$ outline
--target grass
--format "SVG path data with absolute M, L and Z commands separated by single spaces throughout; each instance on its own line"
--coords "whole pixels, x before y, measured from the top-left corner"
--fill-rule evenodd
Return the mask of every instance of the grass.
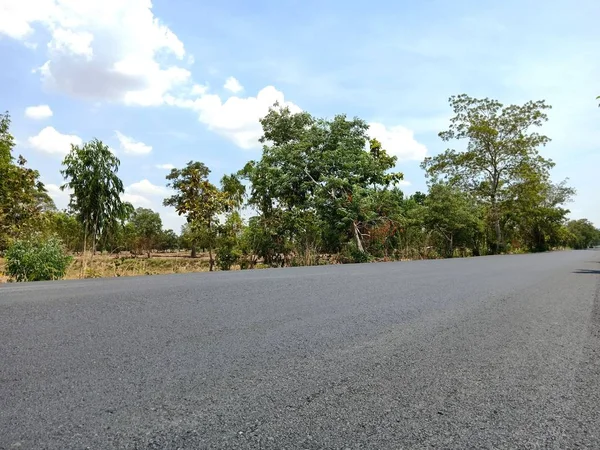
M 198 258 L 192 258 L 179 254 L 166 256 L 162 255 L 155 255 L 151 258 L 108 255 L 97 255 L 92 258 L 88 257 L 84 278 L 124 277 L 129 276 L 150 275 L 180 273 L 203 272 L 210 270 L 208 260 L 202 256 Z M 66 274 L 64 279 L 81 279 L 83 259 L 80 255 L 75 257 Z M 0 257 L 0 283 L 6 282 L 10 279 L 5 273 L 5 260 Z

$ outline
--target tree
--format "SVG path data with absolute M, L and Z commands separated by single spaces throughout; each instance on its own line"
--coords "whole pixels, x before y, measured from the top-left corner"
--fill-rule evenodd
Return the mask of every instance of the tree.
M 39 180 L 39 172 L 25 166 L 27 162 L 20 154 L 15 162 L 12 153 L 15 144 L 9 128 L 11 123 L 9 113 L 0 114 L 0 250 L 6 249 L 9 244 L 16 239 L 28 238 L 31 234 L 41 231 L 44 227 L 46 220 L 45 212 L 55 210 L 54 204 L 48 195 L 43 184 Z
M 359 118 L 349 119 L 344 115 L 337 115 L 331 120 L 315 118 L 306 112 L 292 113 L 289 108 L 275 104 L 261 121 L 263 135 L 260 140 L 264 145 L 261 159 L 249 162 L 239 174 L 251 183 L 249 204 L 258 210 L 261 216 L 259 223 L 266 228 L 265 232 L 277 237 L 279 241 L 275 253 L 284 252 L 284 260 L 289 249 L 294 248 L 308 260 L 308 254 L 316 251 L 317 243 L 322 243 L 326 249 L 336 251 L 349 239 L 353 239 L 360 252 L 365 252 L 364 243 L 367 221 L 364 209 L 355 200 L 365 194 L 364 189 L 384 189 L 402 179 L 402 173 L 388 173 L 395 166 L 396 158 L 387 154 L 378 141 L 368 139 L 368 125 Z
M 477 255 L 479 238 L 483 231 L 483 223 L 479 209 L 473 198 L 468 194 L 446 184 L 435 184 L 430 187 L 429 193 L 424 202 L 424 226 L 441 237 L 445 244 L 442 248 L 441 255 L 452 258 L 456 247 L 471 248 Z
M 138 247 L 147 252 L 148 258 L 150 258 L 152 249 L 158 244 L 162 231 L 162 221 L 158 213 L 146 208 L 137 208 L 134 213 L 130 221 L 134 228 L 138 242 Z
M 209 270 L 212 271 L 214 267 L 213 249 L 215 245 L 216 235 L 216 227 L 218 223 L 218 216 L 232 206 L 232 201 L 228 193 L 224 192 L 211 183 L 208 179 L 210 171 L 203 163 L 190 161 L 184 169 L 172 169 L 170 173 L 166 178 L 170 182 L 166 185 L 177 192 L 163 201 L 164 206 L 173 206 L 179 215 L 185 215 L 193 233 L 209 249 Z
M 95 252 L 98 237 L 120 220 L 125 220 L 130 213 L 132 208 L 130 204 L 122 202 L 120 195 L 124 192 L 122 181 L 117 175 L 120 163 L 119 159 L 97 138 L 80 146 L 72 145 L 69 154 L 64 158 L 63 163 L 64 169 L 60 171 L 66 182 L 61 186 L 61 190 L 70 189 L 74 192 L 70 196 L 69 208 L 76 213 L 76 215 L 83 227 L 84 235 L 83 253 L 86 254 L 88 238 L 91 234 L 93 250 Z M 85 261 L 81 268 L 84 270 Z
M 81 251 L 81 246 L 83 242 L 83 227 L 74 215 L 63 211 L 49 213 L 49 224 L 48 226 L 50 233 L 56 235 L 61 240 L 68 251 L 73 252 Z
M 573 188 L 567 186 L 566 181 L 556 184 L 551 183 L 547 175 L 539 174 L 529 174 L 522 182 L 513 184 L 511 199 L 507 203 L 507 207 L 502 220 L 505 226 L 511 226 L 516 239 L 522 242 L 523 246 L 530 251 L 545 251 L 562 244 L 560 233 L 569 210 L 562 206 L 570 201 L 575 192 Z
M 178 235 L 171 229 L 167 229 L 162 231 L 158 239 L 159 243 L 158 245 L 160 250 L 164 251 L 169 250 L 175 250 L 179 249 L 180 245 L 180 240 Z
M 574 249 L 584 249 L 589 248 L 595 245 L 600 245 L 600 229 L 597 229 L 588 219 L 580 219 L 578 220 L 572 220 L 567 223 L 566 227 L 569 233 L 568 241 L 567 244 Z
M 511 188 L 514 183 L 521 182 L 527 173 L 545 174 L 555 164 L 539 155 L 538 148 L 550 142 L 549 138 L 530 129 L 534 127 L 539 127 L 548 119 L 544 111 L 551 107 L 543 101 L 531 101 L 521 105 L 513 105 L 505 106 L 496 100 L 472 98 L 464 94 L 449 98 L 455 115 L 451 120 L 449 129 L 439 134 L 443 141 L 467 140 L 466 150 L 460 151 L 451 148 L 438 156 L 425 158 L 422 167 L 434 183 L 441 178 L 458 187 L 466 190 L 485 202 L 489 209 L 489 217 L 495 233 L 495 251 L 500 252 L 503 246 L 503 238 L 501 226 L 501 216 L 506 202 L 511 200 Z

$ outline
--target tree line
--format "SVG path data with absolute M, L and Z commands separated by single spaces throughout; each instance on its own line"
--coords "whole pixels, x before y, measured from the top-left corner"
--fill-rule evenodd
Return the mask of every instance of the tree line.
M 194 257 L 198 248 L 207 251 L 211 271 L 216 266 L 225 271 L 235 265 L 250 269 L 259 262 L 271 266 L 310 265 L 323 263 L 332 258 L 340 262 L 361 262 L 376 259 L 394 260 L 545 251 L 558 248 L 581 249 L 600 244 L 600 232 L 588 219 L 569 220 L 567 205 L 576 192 L 565 181 L 555 182 L 549 176 L 554 163 L 539 152 L 551 139 L 540 132 L 550 107 L 543 101 L 531 101 L 521 105 L 504 105 L 495 100 L 473 98 L 463 94 L 449 98 L 453 114 L 449 127 L 438 135 L 450 147 L 439 155 L 425 158 L 421 165 L 427 178 L 427 192 L 406 196 L 399 186 L 404 174 L 396 170 L 397 157 L 389 154 L 379 141 L 370 137 L 367 122 L 341 114 L 330 119 L 318 118 L 307 112 L 294 113 L 276 103 L 262 119 L 262 155 L 234 173 L 223 177 L 218 185 L 210 181 L 210 169 L 200 161 L 191 161 L 184 167 L 170 170 L 165 183 L 174 193 L 162 202 L 187 219 L 180 234 L 164 229 L 159 214 L 147 208 L 136 208 L 120 199 L 125 189 L 118 175 L 119 159 L 98 139 L 73 147 L 63 161 L 64 188 L 72 191 L 67 211 L 57 211 L 39 178 L 39 173 L 27 167 L 25 159 L 13 156 L 14 140 L 9 131 L 10 115 L 0 116 L 0 251 L 22 239 L 58 237 L 70 252 L 125 251 L 149 256 L 152 250 L 189 249 Z

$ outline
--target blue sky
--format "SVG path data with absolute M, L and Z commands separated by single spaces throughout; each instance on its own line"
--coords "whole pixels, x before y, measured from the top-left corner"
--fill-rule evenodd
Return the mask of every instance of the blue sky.
M 164 178 L 170 165 L 180 167 L 190 160 L 200 160 L 212 168 L 214 181 L 241 168 L 247 160 L 260 157 L 258 119 L 276 99 L 322 117 L 342 113 L 372 122 L 371 133 L 399 158 L 398 169 L 405 173 L 407 194 L 426 187 L 419 163 L 425 155 L 435 155 L 447 147 L 436 135 L 447 126 L 451 113 L 447 100 L 453 93 L 496 98 L 507 104 L 545 98 L 553 107 L 543 131 L 554 140 L 542 153 L 557 163 L 552 176 L 557 182 L 567 177 L 579 193 L 570 207 L 573 218 L 588 217 L 600 226 L 600 201 L 597 194 L 600 163 L 600 110 L 595 97 L 600 94 L 600 26 L 600 1 L 535 0 L 494 2 L 424 0 L 420 2 L 256 1 L 201 2 L 186 0 L 3 0 L 0 9 L 0 55 L 4 63 L 0 76 L 0 108 L 10 111 L 18 149 L 40 173 L 59 207 L 66 206 L 67 196 L 56 188 L 61 184 L 60 163 L 70 145 L 96 137 L 108 144 L 122 160 L 120 174 L 127 188 L 125 199 L 160 212 L 165 226 L 178 230 L 183 220 L 160 203 L 167 193 Z

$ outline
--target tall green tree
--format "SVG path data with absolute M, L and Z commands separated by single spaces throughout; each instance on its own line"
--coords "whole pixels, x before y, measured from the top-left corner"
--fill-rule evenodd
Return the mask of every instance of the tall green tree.
M 221 190 L 209 181 L 210 170 L 203 163 L 191 161 L 182 169 L 172 169 L 170 174 L 166 177 L 168 181 L 167 186 L 173 189 L 176 193 L 162 201 L 164 205 L 174 207 L 179 215 L 185 215 L 194 235 L 209 251 L 209 270 L 212 271 L 214 267 L 213 251 L 215 244 L 218 221 L 218 215 L 229 209 L 233 203 L 229 194 Z
M 466 148 L 461 150 L 449 149 L 434 157 L 425 158 L 422 167 L 433 181 L 443 179 L 475 195 L 489 206 L 489 217 L 495 233 L 495 248 L 498 253 L 503 247 L 503 238 L 501 226 L 501 216 L 507 202 L 511 200 L 511 187 L 516 183 L 521 182 L 527 173 L 545 174 L 554 165 L 552 161 L 544 158 L 539 153 L 539 149 L 551 140 L 533 129 L 541 127 L 547 119 L 546 110 L 551 107 L 543 101 L 531 101 L 521 105 L 504 105 L 497 101 L 487 98 L 479 99 L 463 94 L 449 98 L 455 115 L 451 120 L 449 129 L 439 134 L 443 141 L 466 140 Z
M 27 161 L 20 155 L 15 159 L 12 153 L 15 145 L 14 139 L 10 132 L 10 118 L 9 113 L 0 114 L 0 250 L 6 248 L 13 240 L 24 238 L 43 229 L 46 221 L 45 212 L 55 210 L 54 204 L 48 195 L 43 184 L 39 179 L 39 172 L 26 166 Z
M 293 113 L 287 108 L 276 104 L 261 121 L 263 129 L 263 153 L 260 160 L 249 162 L 239 174 L 251 183 L 249 202 L 261 215 L 260 223 L 270 228 L 266 232 L 282 239 L 276 253 L 285 252 L 291 242 L 298 252 L 304 254 L 314 249 L 316 242 L 322 242 L 328 250 L 338 251 L 348 239 L 353 239 L 359 252 L 365 252 L 366 225 L 370 220 L 364 208 L 365 203 L 356 201 L 365 195 L 365 189 L 384 189 L 402 179 L 402 174 L 389 171 L 395 166 L 396 158 L 387 154 L 379 142 L 369 139 L 368 126 L 361 118 L 348 119 L 345 115 L 337 115 L 331 120 L 315 118 L 306 112 Z
M 84 243 L 83 248 L 84 256 L 87 250 L 88 238 L 91 237 L 92 248 L 95 253 L 97 241 L 100 235 L 119 221 L 127 218 L 131 212 L 131 205 L 122 201 L 121 196 L 124 192 L 123 184 L 118 175 L 120 161 L 110 150 L 107 146 L 96 138 L 80 146 L 72 145 L 69 154 L 64 158 L 61 172 L 66 182 L 61 186 L 62 190 L 69 189 L 73 191 L 70 197 L 69 207 L 76 215 L 83 227 L 84 235 Z

